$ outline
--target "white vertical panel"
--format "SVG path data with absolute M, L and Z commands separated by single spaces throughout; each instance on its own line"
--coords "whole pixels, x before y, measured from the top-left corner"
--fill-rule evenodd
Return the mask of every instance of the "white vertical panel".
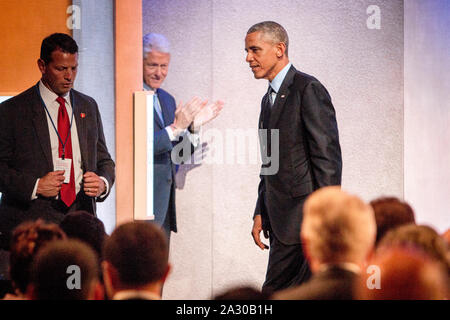
M 450 227 L 450 212 L 449 208 L 450 186 L 450 75 L 450 2 L 446 0 L 431 0 L 427 1 L 411 0 L 405 2 L 405 198 L 413 207 L 416 213 L 416 219 L 418 223 L 430 225 L 442 233 Z
M 102 119 L 105 138 L 110 155 L 115 161 L 115 110 L 114 105 L 115 101 L 114 94 L 114 58 L 113 1 L 107 0 L 85 1 L 87 0 L 74 0 L 73 5 L 79 6 L 81 15 L 80 20 L 80 29 L 73 29 L 73 35 L 79 47 L 79 65 L 75 89 L 94 98 L 98 104 Z M 115 226 L 115 187 L 113 186 L 110 194 L 105 201 L 97 204 L 97 215 L 103 222 L 108 233 L 112 232 Z

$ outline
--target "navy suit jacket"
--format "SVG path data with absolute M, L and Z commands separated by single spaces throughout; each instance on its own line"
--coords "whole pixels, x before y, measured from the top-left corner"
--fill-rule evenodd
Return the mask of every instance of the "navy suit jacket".
M 162 111 L 164 122 L 163 124 L 155 110 L 154 111 L 154 202 L 154 208 L 155 222 L 162 226 L 167 214 L 170 216 L 170 230 L 175 232 L 177 231 L 175 198 L 175 177 L 177 166 L 172 160 L 171 154 L 174 148 L 178 144 L 189 143 L 189 152 L 185 155 L 190 157 L 190 152 L 193 151 L 191 143 L 188 138 L 181 136 L 178 142 L 171 142 L 165 127 L 173 123 L 175 116 L 176 105 L 175 100 L 172 95 L 162 89 L 157 89 L 157 95 Z M 183 154 L 180 153 L 183 160 Z
M 37 179 L 43 177 L 49 172 L 54 171 L 49 132 L 46 113 L 36 86 L 34 86 L 20 94 L 0 104 L 0 191 L 2 195 L 0 206 L 0 234 L 3 241 L 3 246 L 7 246 L 11 231 L 19 224 L 26 220 L 35 220 L 39 218 L 52 222 L 59 223 L 65 215 L 55 203 L 56 199 L 39 196 L 34 200 L 30 200 Z M 115 179 L 115 165 L 108 152 L 104 136 L 101 118 L 96 102 L 92 98 L 72 89 L 70 95 L 78 133 L 83 172 L 94 171 L 97 175 L 105 177 L 109 184 L 109 191 L 112 187 Z M 95 215 L 95 199 L 86 196 L 81 189 L 74 204 L 78 210 L 85 210 Z M 106 197 L 96 199 L 103 202 Z

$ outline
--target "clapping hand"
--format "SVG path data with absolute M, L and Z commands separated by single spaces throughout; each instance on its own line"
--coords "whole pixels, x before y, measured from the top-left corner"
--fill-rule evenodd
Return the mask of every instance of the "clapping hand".
M 203 108 L 200 111 L 195 117 L 193 123 L 193 128 L 194 132 L 196 132 L 201 129 L 199 128 L 217 117 L 223 108 L 224 104 L 224 102 L 219 100 L 215 102 L 207 105 Z

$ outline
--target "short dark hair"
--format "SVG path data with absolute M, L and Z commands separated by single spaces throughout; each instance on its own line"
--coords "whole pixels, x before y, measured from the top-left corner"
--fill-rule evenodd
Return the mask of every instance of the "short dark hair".
M 390 230 L 401 225 L 415 223 L 415 215 L 413 210 L 409 204 L 394 197 L 381 197 L 371 201 L 370 204 L 374 211 L 377 226 L 376 245 L 380 241 L 383 236 Z
M 76 41 L 70 36 L 66 34 L 60 33 L 54 33 L 47 37 L 42 41 L 40 54 L 40 58 L 47 64 L 51 62 L 52 60 L 51 56 L 54 51 L 59 50 L 66 53 L 74 54 L 78 52 L 78 47 Z
M 285 53 L 288 57 L 289 42 L 289 38 L 286 30 L 281 25 L 276 22 L 272 21 L 264 21 L 254 25 L 250 27 L 246 34 L 249 34 L 255 32 L 260 32 L 270 39 L 273 44 L 284 43 L 286 47 Z
M 103 222 L 92 214 L 86 211 L 74 211 L 66 214 L 64 218 L 60 224 L 60 226 L 69 238 L 75 238 L 83 241 L 92 246 L 98 256 L 99 260 L 103 259 L 102 258 L 102 249 L 104 241 L 107 236 Z
M 34 298 L 38 300 L 83 300 L 87 299 L 93 285 L 99 274 L 97 257 L 92 248 L 80 240 L 70 239 L 69 240 L 55 241 L 50 242 L 38 252 L 32 264 L 31 271 L 31 283 L 34 287 Z M 68 283 L 71 275 L 68 268 L 75 265 L 79 268 L 80 284 L 80 288 L 69 288 Z
M 158 281 L 163 277 L 167 269 L 168 261 L 168 245 L 166 237 L 160 227 L 153 223 L 149 222 L 129 222 L 117 227 L 111 235 L 105 242 L 103 254 L 104 260 L 108 262 L 117 270 L 119 279 L 122 285 L 131 287 L 144 285 Z
M 36 221 L 28 221 L 21 224 L 14 229 L 12 239 L 10 250 L 10 276 L 14 287 L 24 294 L 29 283 L 29 276 L 31 264 L 34 257 L 39 249 L 51 241 L 65 239 L 66 236 L 59 226 L 53 223 L 47 223 L 42 220 L 38 220 Z

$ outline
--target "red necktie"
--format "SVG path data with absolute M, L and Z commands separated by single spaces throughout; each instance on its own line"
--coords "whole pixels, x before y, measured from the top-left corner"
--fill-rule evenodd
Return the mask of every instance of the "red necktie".
M 64 159 L 72 159 L 71 168 L 70 179 L 70 183 L 64 183 L 60 191 L 60 196 L 62 200 L 69 208 L 74 201 L 76 197 L 74 175 L 74 171 L 71 140 L 70 131 L 70 122 L 68 114 L 65 105 L 65 99 L 59 96 L 56 100 L 60 105 L 58 112 L 58 132 L 61 140 L 59 143 L 59 156 L 62 157 L 63 153 L 63 147 L 62 143 L 65 143 L 64 154 Z

